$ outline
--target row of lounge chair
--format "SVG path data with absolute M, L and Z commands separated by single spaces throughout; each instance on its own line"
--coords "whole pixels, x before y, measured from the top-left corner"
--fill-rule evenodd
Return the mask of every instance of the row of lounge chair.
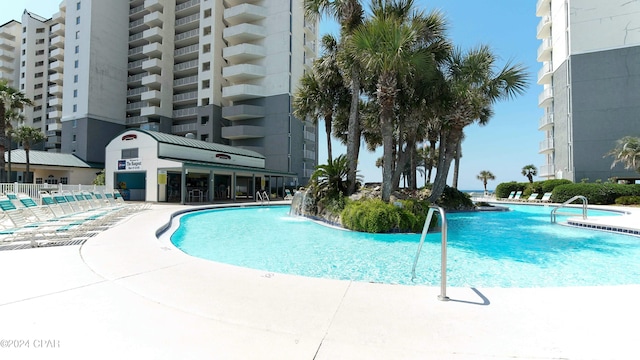
M 59 242 L 87 238 L 92 236 L 108 228 L 130 214 L 149 207 L 146 203 L 134 204 L 125 203 L 119 193 L 81 192 L 50 193 L 40 193 L 42 205 L 38 205 L 32 198 L 25 194 L 18 194 L 8 193 L 0 197 L 0 242 L 29 242 L 32 247 L 37 247 L 44 243 Z
M 550 199 L 552 194 L 551 192 L 544 193 L 542 197 L 538 200 L 539 193 L 532 193 L 527 199 L 521 198 L 522 194 L 522 191 L 512 191 L 509 195 L 505 200 L 510 201 L 521 201 L 534 202 L 547 203 L 551 201 Z

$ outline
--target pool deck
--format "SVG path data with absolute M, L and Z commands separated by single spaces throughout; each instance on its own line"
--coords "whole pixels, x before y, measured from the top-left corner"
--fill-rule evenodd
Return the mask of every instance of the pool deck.
M 502 288 L 447 288 L 448 302 L 439 301 L 440 287 L 389 285 L 299 277 L 241 268 L 191 257 L 174 248 L 165 236 L 156 239 L 155 231 L 167 223 L 174 212 L 195 207 L 153 204 L 153 209 L 139 212 L 82 244 L 18 250 L 0 251 L 0 270 L 3 275 L 0 296 L 0 358 L 5 359 L 291 359 L 297 360 L 374 359 L 627 359 L 637 357 L 640 285 L 524 289 Z M 640 209 L 635 208 L 632 215 L 624 216 L 625 225 L 640 229 Z M 638 272 L 640 260 L 628 266 Z

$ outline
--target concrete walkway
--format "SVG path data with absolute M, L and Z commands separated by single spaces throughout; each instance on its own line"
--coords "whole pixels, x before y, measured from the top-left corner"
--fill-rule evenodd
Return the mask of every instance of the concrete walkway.
M 519 289 L 489 288 L 448 288 L 449 302 L 438 301 L 439 288 L 375 284 L 299 277 L 241 268 L 191 257 L 172 247 L 165 236 L 156 239 L 155 231 L 167 224 L 172 213 L 194 207 L 153 205 L 153 210 L 142 211 L 80 245 L 0 251 L 0 270 L 3 275 L 0 296 L 0 359 L 316 359 L 320 360 L 355 359 L 629 359 L 637 356 L 640 286 Z M 628 266 L 638 271 L 640 262 Z

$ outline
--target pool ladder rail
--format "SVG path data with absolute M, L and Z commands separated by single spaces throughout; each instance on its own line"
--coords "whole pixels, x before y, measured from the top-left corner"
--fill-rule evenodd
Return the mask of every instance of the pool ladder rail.
M 567 207 L 571 203 L 578 199 L 582 200 L 582 220 L 587 219 L 587 215 L 588 201 L 586 197 L 581 195 L 576 195 L 553 209 L 552 210 L 550 215 L 551 217 L 551 223 L 556 223 L 556 217 L 558 214 L 563 215 L 569 215 L 571 216 L 576 214 L 574 213 L 556 213 L 560 208 Z
M 261 191 L 263 192 L 257 191 L 256 194 L 256 201 L 258 201 L 259 200 L 261 205 L 264 205 L 265 201 L 268 205 L 270 201 L 270 199 L 269 194 L 265 191 Z
M 441 227 L 441 292 L 438 296 L 438 299 L 442 301 L 446 301 L 450 300 L 446 293 L 446 272 L 447 264 L 446 260 L 447 256 L 447 221 L 445 212 L 443 208 L 436 206 L 430 206 L 423 228 L 421 237 L 412 269 L 412 281 L 414 281 L 416 276 L 415 271 L 422 247 L 430 226 L 432 218 L 436 210 L 439 212 L 442 224 Z

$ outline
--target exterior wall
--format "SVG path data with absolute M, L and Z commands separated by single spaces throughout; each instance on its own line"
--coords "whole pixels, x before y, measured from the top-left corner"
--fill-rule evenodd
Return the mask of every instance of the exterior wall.
M 16 21 L 10 21 L 0 26 L 0 79 L 4 79 L 8 81 L 8 85 L 18 89 L 20 76 L 19 68 L 20 64 L 21 38 L 22 27 L 20 22 Z
M 573 122 L 573 147 L 576 173 L 574 181 L 579 181 L 584 178 L 589 178 L 591 182 L 598 179 L 605 181 L 611 177 L 639 177 L 638 173 L 632 170 L 625 170 L 621 164 L 610 170 L 614 158 L 604 155 L 616 146 L 616 140 L 628 135 L 640 136 L 640 46 L 596 52 L 572 56 L 571 63 L 572 78 Z
M 48 26 L 45 19 L 25 11 L 22 17 L 23 30 L 22 35 L 22 51 L 20 61 L 20 85 L 19 90 L 25 94 L 27 98 L 34 99 L 34 107 L 26 107 L 23 112 L 26 125 L 40 128 L 43 132 L 46 131 L 47 86 L 48 70 L 47 72 L 48 58 Z
M 124 125 L 114 123 L 90 118 L 81 118 L 63 122 L 62 127 L 62 152 L 67 153 L 71 153 L 86 161 L 100 163 L 104 162 L 104 151 L 105 147 L 112 138 L 125 129 Z
M 551 134 L 554 142 L 553 161 L 555 165 L 555 177 L 558 178 L 573 180 L 574 169 L 573 164 L 573 154 L 571 141 L 572 135 L 571 127 L 570 94 L 570 83 L 569 79 L 570 61 L 568 60 L 562 63 L 554 73 L 553 78 L 554 83 L 553 88 L 554 93 L 553 106 L 554 125 Z

